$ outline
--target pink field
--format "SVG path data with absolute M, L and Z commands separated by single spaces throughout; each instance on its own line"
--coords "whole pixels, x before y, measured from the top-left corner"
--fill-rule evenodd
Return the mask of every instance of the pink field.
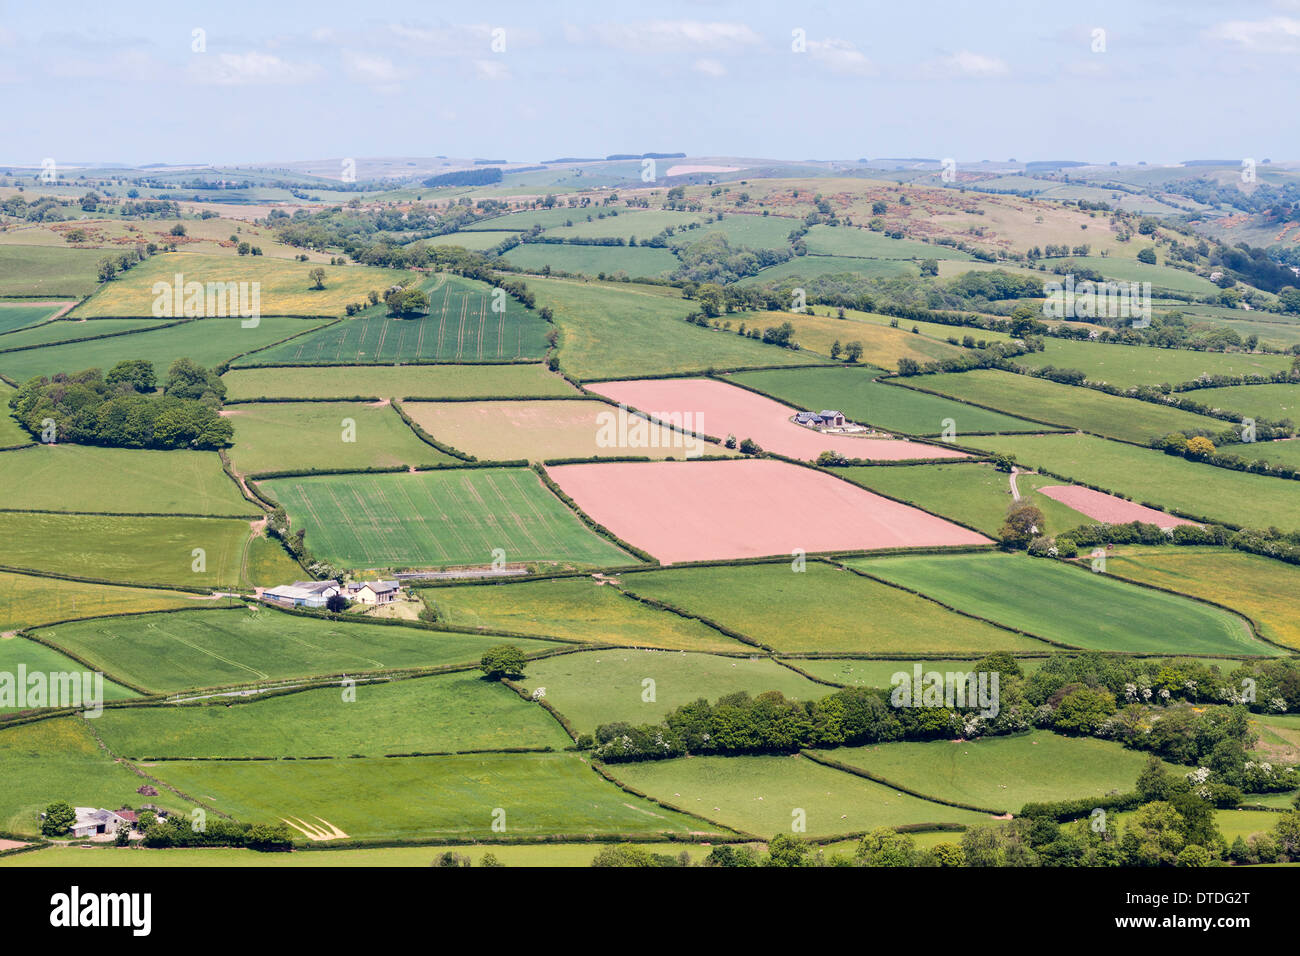
M 814 460 L 823 452 L 831 450 L 849 458 L 868 460 L 897 460 L 927 458 L 962 458 L 964 454 L 947 448 L 900 440 L 823 434 L 790 421 L 796 409 L 736 386 L 710 379 L 683 378 L 605 382 L 587 386 L 590 390 L 637 410 L 672 421 L 671 415 L 684 416 L 693 431 L 723 439 L 732 433 L 739 441 L 749 437 L 765 450 L 801 460 Z
M 1181 525 L 1190 525 L 1195 523 L 1130 501 L 1080 486 L 1048 486 L 1038 489 L 1040 493 L 1060 502 L 1089 517 L 1106 524 L 1121 524 L 1138 521 L 1159 526 L 1163 529 Z
M 615 534 L 665 563 L 789 554 L 798 549 L 809 552 L 984 544 L 989 540 L 972 531 L 821 472 L 768 458 L 722 461 L 572 464 L 549 467 L 548 473 L 582 510 Z

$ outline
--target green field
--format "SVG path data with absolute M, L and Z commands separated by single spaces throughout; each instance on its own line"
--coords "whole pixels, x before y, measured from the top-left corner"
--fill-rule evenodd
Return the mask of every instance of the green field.
M 1064 737 L 1044 730 L 1025 734 L 960 741 L 902 742 L 819 751 L 822 756 L 927 796 L 991 810 L 1018 814 L 1026 803 L 1102 797 L 1114 791 L 1130 793 L 1149 756 L 1138 750 L 1127 750 L 1118 743 L 1085 737 Z
M 0 673 L 15 674 L 20 666 L 25 667 L 28 674 L 79 673 L 86 671 L 82 665 L 63 654 L 36 642 L 19 637 L 0 637 Z M 132 691 L 105 679 L 103 686 L 103 702 L 129 699 L 139 696 Z M 4 585 L 3 594 L 9 594 L 15 575 L 0 575 Z M 13 713 L 14 709 L 0 709 L 0 714 Z M 164 606 L 159 600 L 159 606 Z M 34 595 L 28 594 L 29 599 Z
M 770 690 L 780 690 L 787 698 L 808 701 L 825 697 L 835 689 L 815 683 L 768 658 L 739 658 L 635 649 L 607 649 L 551 657 L 530 665 L 522 683 L 532 691 L 542 687 L 547 701 L 570 721 L 578 733 L 592 733 L 599 724 L 623 721 L 638 725 L 658 723 L 673 709 L 703 698 L 711 700 L 743 690 L 753 697 Z
M 680 230 L 669 239 L 669 245 L 677 247 L 696 242 L 713 233 L 720 233 L 726 237 L 730 245 L 759 249 L 784 249 L 789 246 L 789 235 L 803 224 L 799 220 L 787 217 L 734 214 L 729 214 L 720 221 L 706 223 L 695 229 Z
M 245 550 L 250 534 L 249 522 L 241 519 L 45 514 L 40 513 L 0 512 L 0 565 L 128 583 L 200 587 L 273 586 L 303 572 L 278 543 L 261 540 L 274 546 L 245 565 Z M 195 548 L 204 550 L 201 556 L 193 554 Z
M 806 835 L 820 837 L 861 832 L 879 827 L 938 823 L 977 824 L 989 821 L 986 815 L 926 801 L 845 772 L 826 767 L 800 756 L 698 757 L 613 765 L 615 777 L 639 791 L 729 827 L 764 837 L 790 832 L 796 809 L 806 812 Z
M 29 305 L 12 302 L 0 302 L 0 337 L 0 347 L 8 347 L 8 336 L 18 330 L 27 328 L 43 321 L 59 311 L 62 306 L 49 304 L 37 305 Z M 0 253 L 1 260 L 4 253 Z
M 969 525 L 992 537 L 996 537 L 1005 520 L 1007 509 L 1013 503 L 1008 475 L 986 463 L 969 462 L 960 464 L 941 464 L 850 467 L 836 469 L 835 473 L 862 486 Z M 1058 479 L 1036 474 L 1018 474 L 1016 483 L 1021 496 L 1040 509 L 1045 519 L 1044 531 L 1050 534 L 1093 522 L 1087 516 L 1037 491 L 1041 487 L 1062 485 Z
M 843 345 L 856 341 L 864 347 L 860 361 L 866 366 L 894 370 L 902 358 L 910 358 L 921 363 L 957 357 L 962 354 L 961 349 L 946 342 L 869 322 L 838 318 L 811 312 L 796 313 L 782 312 L 741 313 L 723 321 L 738 327 L 743 323 L 750 328 L 768 328 L 789 322 L 794 328 L 794 339 L 805 364 L 825 364 L 836 340 Z
M 1057 642 L 1081 648 L 1132 653 L 1203 654 L 1275 654 L 1279 651 L 1253 637 L 1244 619 L 1187 598 L 1126 584 L 1049 560 L 1014 554 L 974 554 L 849 560 L 849 564 L 884 579 L 914 589 L 954 607 Z
M 0 381 L 0 450 L 32 443 L 35 439 L 12 415 L 8 404 L 9 398 L 14 394 L 15 389 Z
M 585 221 L 588 210 L 554 208 L 530 210 L 507 214 L 467 225 L 462 231 L 470 232 L 485 231 L 525 231 L 539 224 L 544 229 L 563 226 L 567 222 Z
M 1042 426 L 996 412 L 989 411 L 920 392 L 875 381 L 880 372 L 873 368 L 828 368 L 769 370 L 739 373 L 730 378 L 786 402 L 811 410 L 838 409 L 853 421 L 907 434 L 933 436 L 942 433 L 947 419 L 952 419 L 959 433 L 1040 431 Z
M 258 608 L 157 614 L 79 622 L 40 629 L 36 635 L 101 669 L 117 680 L 158 693 L 194 688 L 244 684 L 316 675 L 351 674 L 387 670 L 477 663 L 484 651 L 502 640 L 486 636 L 436 632 L 413 627 L 319 620 Z M 523 639 L 509 640 L 530 654 L 557 647 L 554 643 Z
M 12 245 L 0 245 L 0 296 L 42 296 L 79 298 L 96 290 L 98 261 L 104 256 L 101 250 L 87 250 L 52 247 Z
M 1042 468 L 1154 506 L 1247 527 L 1276 526 L 1285 529 L 1300 529 L 1300 497 L 1293 482 L 1267 476 L 1232 471 L 1086 435 L 980 437 L 972 443 L 988 451 L 1010 455 L 1029 468 Z
M 401 465 L 431 465 L 457 461 L 417 437 L 391 406 L 360 403 L 309 402 L 241 404 L 226 410 L 234 426 L 234 445 L 228 452 L 235 469 L 244 474 L 285 470 L 386 467 Z
M 411 244 L 414 247 L 430 247 L 455 246 L 476 251 L 486 251 L 500 244 L 507 234 L 499 232 L 462 232 L 455 233 L 438 236 Z
M 114 762 L 111 757 L 99 748 L 82 717 L 68 717 L 0 729 L 0 777 L 8 784 L 0 790 L 0 831 L 20 835 L 39 836 L 39 815 L 50 803 L 62 800 L 77 806 L 92 806 L 114 809 L 124 806 L 136 806 L 146 801 L 174 811 L 187 811 L 190 805 L 162 787 L 156 797 L 143 798 L 135 791 L 145 782 L 128 768 Z
M 222 471 L 218 456 L 214 452 L 138 450 L 72 445 L 43 445 L 0 454 L 0 485 L 6 489 L 4 506 L 11 509 L 73 512 L 217 515 L 256 515 L 259 509 L 242 497 L 236 484 Z
M 621 273 L 632 278 L 651 277 L 665 277 L 680 265 L 680 261 L 667 249 L 640 246 L 629 247 L 557 244 L 553 243 L 525 243 L 510 250 L 504 257 L 512 265 L 528 271 L 540 271 L 545 267 L 558 271 L 592 276 L 607 275 L 612 277 Z
M 671 569 L 622 575 L 623 584 L 630 592 L 661 601 L 716 622 L 783 653 L 850 653 L 866 655 L 885 653 L 982 653 L 992 650 L 1047 650 L 1045 644 L 950 612 L 932 602 L 820 562 L 808 562 L 805 572 L 795 573 L 787 563 Z
M 969 254 L 950 247 L 904 239 L 893 239 L 881 233 L 858 227 L 835 227 L 824 225 L 813 225 L 805 238 L 809 253 L 815 255 L 870 258 L 875 259 L 932 259 L 972 260 Z
M 991 369 L 979 369 L 968 372 L 920 376 L 909 379 L 908 384 L 955 398 L 1041 421 L 1085 430 L 1112 438 L 1143 444 L 1172 432 L 1189 432 L 1198 429 L 1216 432 L 1228 426 L 1223 421 L 1151 403 L 1110 395 L 1097 390 L 1062 384 L 1048 380 Z M 958 434 L 981 430 L 965 425 L 962 415 L 954 414 Z
M 495 396 L 550 397 L 577 394 L 577 390 L 562 378 L 539 365 L 517 364 L 459 365 L 292 367 L 233 369 L 223 375 L 230 399 L 276 398 L 285 397 L 322 399 L 363 397 L 384 398 L 483 398 Z
M 264 316 L 343 316 L 346 304 L 364 301 L 368 290 L 382 290 L 413 277 L 412 273 L 362 266 L 326 266 L 324 289 L 314 289 L 309 273 L 319 265 L 311 262 L 299 262 L 271 257 L 238 257 L 184 253 L 157 254 L 101 286 L 95 295 L 72 311 L 76 317 L 107 317 L 156 316 L 154 286 L 158 281 L 173 286 L 178 273 L 183 283 L 236 282 L 259 283 L 260 313 Z
M 421 589 L 418 593 L 427 606 L 436 611 L 440 623 L 484 630 L 679 650 L 744 651 L 746 646 L 697 621 L 651 607 L 621 594 L 616 588 L 583 577 L 488 585 L 455 585 Z
M 1191 381 L 1203 375 L 1263 375 L 1289 368 L 1291 357 L 1283 355 L 1209 352 L 1088 342 L 1056 338 L 1045 338 L 1045 351 L 1018 356 L 1014 361 L 1028 367 L 1054 366 L 1059 369 L 1083 370 L 1090 381 L 1111 383 L 1123 389 L 1143 384 L 1156 385 L 1164 383 L 1174 384 Z
M 1275 466 L 1279 465 L 1300 468 L 1300 441 L 1292 439 L 1275 441 L 1227 444 L 1218 445 L 1218 451 L 1222 454 L 1235 455 L 1249 462 L 1263 459 Z
M 504 549 L 506 562 L 570 562 L 589 565 L 626 564 L 632 560 L 613 544 L 591 531 L 526 468 L 482 468 L 381 475 L 355 475 L 276 479 L 261 483 L 264 490 L 285 507 L 297 527 L 306 528 L 308 548 L 318 557 L 348 568 L 397 568 L 491 563 L 495 549 Z
M 75 320 L 65 318 L 57 321 L 43 323 L 33 327 L 19 330 L 0 337 L 0 352 L 5 352 L 115 333 L 154 330 L 167 323 L 163 320 L 151 319 L 117 319 Z
M 1217 286 L 1206 277 L 1162 264 L 1155 265 L 1141 262 L 1131 258 L 1084 256 L 1069 260 L 1083 267 L 1094 269 L 1109 279 L 1125 282 L 1150 282 L 1153 288 L 1215 296 L 1219 290 Z
M 985 342 L 1008 342 L 1013 338 L 1009 333 L 965 326 L 957 326 L 921 320 L 907 320 L 880 313 L 845 308 L 845 318 L 868 322 L 874 324 L 900 328 L 908 332 L 948 342 L 951 338 L 961 342 L 969 335 L 977 345 L 981 340 Z M 838 316 L 839 310 L 824 306 L 810 307 L 809 311 L 819 315 Z
M 1107 573 L 1177 591 L 1220 603 L 1251 617 L 1263 637 L 1300 651 L 1300 620 L 1295 613 L 1293 597 L 1300 588 L 1300 568 L 1277 560 L 1224 548 L 1172 547 L 1147 548 L 1126 546 L 1107 556 Z
M 147 359 L 154 365 L 158 379 L 163 379 L 169 366 L 178 358 L 186 357 L 207 368 L 213 368 L 241 354 L 263 348 L 276 342 L 319 328 L 322 321 L 279 317 L 262 317 L 255 328 L 244 328 L 238 319 L 217 319 L 199 320 L 95 340 L 51 345 L 34 349 L 0 354 L 0 373 L 19 383 L 35 376 L 78 371 L 95 366 L 106 370 L 121 360 Z
M 824 659 L 799 659 L 791 662 L 796 666 L 818 678 L 846 686 L 886 688 L 891 686 L 893 675 L 902 672 L 910 673 L 910 668 L 915 661 L 828 658 Z M 975 659 L 955 660 L 927 660 L 923 662 L 925 670 L 946 671 L 970 671 Z M 1021 658 L 1016 661 L 1024 673 L 1029 674 L 1041 666 L 1044 658 Z
M 463 837 L 491 837 L 495 810 L 504 811 L 505 833 L 520 836 L 717 831 L 700 821 L 659 807 L 624 792 L 600 778 L 574 754 L 517 754 L 305 761 L 170 762 L 156 771 L 162 779 L 184 792 L 200 795 L 205 803 L 244 822 L 276 822 L 288 816 L 318 825 L 322 818 L 356 839 Z
M 678 235 L 682 234 L 681 226 L 701 221 L 700 214 L 658 210 L 619 210 L 617 215 L 606 214 L 602 219 L 598 210 L 571 210 L 565 220 L 573 221 L 571 226 L 561 224 L 546 229 L 546 236 L 560 238 L 635 238 L 639 241 L 651 238 L 669 226 L 678 228 Z M 695 230 L 684 230 L 687 235 L 703 237 L 708 226 L 702 226 Z
M 70 581 L 0 571 L 0 633 L 44 625 L 60 621 L 106 615 L 209 606 L 212 600 L 202 596 L 160 589 L 148 589 Z
M 492 288 L 482 282 L 441 275 L 426 286 L 431 301 L 429 313 L 411 318 L 392 317 L 382 303 L 312 334 L 239 359 L 238 365 L 324 365 L 396 363 L 476 362 L 539 358 L 545 354 L 548 324 L 533 311 L 506 295 L 503 311 L 492 311 Z
M 1234 411 L 1254 418 L 1277 422 L 1284 420 L 1300 423 L 1300 384 L 1265 384 L 1259 385 L 1199 389 L 1182 395 L 1182 397 L 1206 405 Z
M 904 276 L 916 278 L 919 273 L 917 266 L 905 260 L 856 258 L 844 256 L 805 255 L 764 269 L 739 281 L 742 285 L 765 284 L 792 279 L 808 280 L 827 275 L 851 274 L 870 279 L 883 279 Z
M 301 692 L 226 707 L 225 702 L 196 706 L 111 709 L 96 721 L 96 730 L 114 753 L 136 759 L 208 757 L 249 758 L 385 756 L 395 754 L 444 753 L 524 747 L 562 749 L 572 743 L 557 721 L 539 706 L 523 701 L 511 690 L 475 671 L 391 682 L 355 684 L 352 700 L 338 687 Z
M 686 315 L 695 310 L 695 303 L 679 298 L 677 289 L 626 284 L 602 284 L 570 280 L 529 278 L 528 286 L 536 295 L 538 307 L 552 307 L 560 333 L 560 364 L 569 374 L 581 379 L 611 379 L 677 372 L 696 372 L 716 368 L 797 364 L 806 364 L 810 359 L 790 350 L 737 336 L 712 332 L 683 321 Z

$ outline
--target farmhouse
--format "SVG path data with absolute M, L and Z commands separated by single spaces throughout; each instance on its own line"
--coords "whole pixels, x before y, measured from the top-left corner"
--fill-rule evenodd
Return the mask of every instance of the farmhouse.
M 798 424 L 810 427 L 843 427 L 846 423 L 845 415 L 836 410 L 823 410 L 819 412 L 798 412 L 793 419 Z
M 129 829 L 134 825 L 135 813 L 128 811 L 119 812 L 83 807 L 74 807 L 76 818 L 70 829 L 74 837 L 83 838 L 99 835 L 115 834 L 120 827 L 125 826 Z M 124 814 L 130 813 L 130 819 Z
M 263 599 L 287 606 L 298 607 L 320 608 L 325 606 L 328 598 L 341 592 L 338 583 L 334 581 L 325 581 L 321 582 L 296 582 L 292 585 L 285 585 L 263 591 Z
M 371 582 L 348 582 L 345 586 L 345 593 L 349 599 L 365 605 L 382 605 L 391 603 L 401 596 L 401 582 L 380 580 Z

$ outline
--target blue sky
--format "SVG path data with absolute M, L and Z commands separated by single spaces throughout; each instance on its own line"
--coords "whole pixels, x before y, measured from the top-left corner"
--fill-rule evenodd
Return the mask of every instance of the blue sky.
M 0 0 L 0 162 L 80 161 L 245 163 L 351 156 L 474 156 L 524 161 L 645 151 L 799 159 L 898 156 L 1172 162 L 1192 158 L 1300 159 L 1300 125 L 1292 121 L 1300 71 L 1300 0 L 1060 3 L 1016 0 L 893 2 L 567 2 L 563 4 L 471 2 L 247 2 L 129 5 L 72 2 L 56 5 Z M 804 51 L 794 52 L 795 30 L 803 31 Z

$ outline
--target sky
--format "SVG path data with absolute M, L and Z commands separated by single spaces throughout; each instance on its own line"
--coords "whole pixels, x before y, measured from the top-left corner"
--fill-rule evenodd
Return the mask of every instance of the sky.
M 233 0 L 145 5 L 0 1 L 0 162 L 18 164 L 105 162 L 247 164 L 341 157 L 414 156 L 485 157 L 519 162 L 648 151 L 793 160 L 905 157 L 1172 163 L 1194 158 L 1300 160 L 1300 124 L 1293 122 L 1300 76 L 1300 0 L 1128 0 L 1096 3 L 1013 0 L 890 2 L 622 2 L 370 2 Z

